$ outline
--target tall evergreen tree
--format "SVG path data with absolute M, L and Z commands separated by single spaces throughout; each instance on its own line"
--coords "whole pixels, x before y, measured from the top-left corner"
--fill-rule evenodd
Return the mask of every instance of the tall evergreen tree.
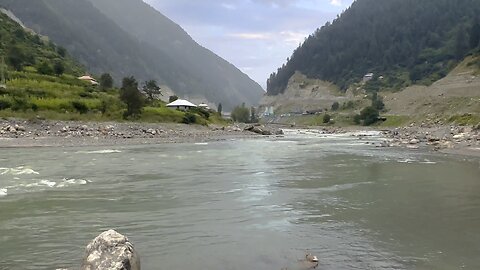
M 480 23 L 477 21 L 475 21 L 472 26 L 470 30 L 470 39 L 469 37 L 470 48 L 473 49 L 479 46 L 480 44 Z
M 135 78 L 133 76 L 124 78 L 122 82 L 122 86 L 120 90 L 120 98 L 127 106 L 127 110 L 124 114 L 124 117 L 137 116 L 140 114 L 142 109 L 144 105 L 144 100 L 143 96 L 138 89 L 138 83 Z
M 158 86 L 156 81 L 154 80 L 149 80 L 144 83 L 143 90 L 146 95 L 148 100 L 151 101 L 155 100 L 159 95 L 162 95 L 161 88 Z
M 100 87 L 103 90 L 108 89 L 113 87 L 114 82 L 112 76 L 108 73 L 103 73 L 101 76 L 99 81 Z
M 463 59 L 469 48 L 468 41 L 465 29 L 462 25 L 457 31 L 457 33 L 455 39 L 455 56 L 457 60 L 459 60 Z

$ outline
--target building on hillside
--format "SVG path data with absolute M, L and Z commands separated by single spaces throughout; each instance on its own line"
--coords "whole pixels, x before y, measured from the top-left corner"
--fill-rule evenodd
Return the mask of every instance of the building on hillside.
M 90 82 L 93 86 L 94 84 L 94 86 L 99 85 L 99 84 L 96 79 L 88 75 L 84 75 L 86 76 L 78 77 L 79 80 Z
M 274 107 L 272 106 L 267 106 L 265 109 L 265 113 L 264 111 L 263 116 L 267 117 L 270 116 L 274 116 Z
M 185 111 L 191 108 L 193 108 L 197 107 L 196 105 L 186 100 L 182 99 L 178 99 L 166 105 L 169 108 L 183 110 Z
M 209 111 L 207 110 L 211 110 L 210 109 L 209 105 L 205 103 L 202 103 L 197 106 L 200 108 Z
M 363 82 L 367 82 L 373 79 L 374 75 L 374 73 L 366 73 L 368 74 L 364 75 L 363 80 Z

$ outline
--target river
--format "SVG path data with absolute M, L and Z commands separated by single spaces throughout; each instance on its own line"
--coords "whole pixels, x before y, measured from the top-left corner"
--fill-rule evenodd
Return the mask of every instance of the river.
M 480 269 L 480 159 L 395 148 L 378 148 L 364 142 L 380 140 L 376 135 L 362 139 L 346 135 L 321 135 L 314 132 L 290 132 L 283 138 L 233 140 L 196 144 L 169 144 L 119 147 L 13 148 L 0 148 L 0 269 L 54 269 L 62 267 L 79 267 L 86 244 L 104 230 L 113 228 L 128 236 L 140 253 L 143 269 L 279 270 L 283 267 L 295 268 L 295 262 L 308 251 L 316 255 L 320 261 L 319 269 L 449 269 Z

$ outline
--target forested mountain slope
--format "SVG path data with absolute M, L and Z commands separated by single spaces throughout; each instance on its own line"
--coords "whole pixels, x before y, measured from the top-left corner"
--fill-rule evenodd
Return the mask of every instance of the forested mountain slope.
M 58 46 L 53 43 L 49 42 L 42 37 L 38 35 L 26 32 L 19 24 L 10 18 L 5 13 L 0 13 L 0 54 L 3 58 L 4 63 L 3 71 L 4 75 L 8 80 L 7 70 L 11 70 L 15 72 L 22 71 L 26 68 L 37 69 L 45 73 L 55 73 L 54 67 L 57 68 L 58 73 L 66 73 L 78 75 L 83 73 L 83 67 L 72 59 L 64 48 Z
M 290 59 L 277 72 L 272 74 L 267 83 L 268 95 L 275 95 L 283 92 L 291 76 L 298 70 L 309 77 L 332 82 L 342 89 L 348 88 L 352 83 L 360 81 L 365 74 L 371 72 L 384 77 L 381 87 L 399 89 L 414 83 L 429 84 L 445 76 L 451 70 L 470 52 L 475 54 L 478 50 L 480 35 L 480 0 L 391 0 L 387 1 L 369 0 L 357 0 L 347 10 L 331 23 L 327 24 L 319 29 L 294 51 Z
M 93 73 L 111 72 L 117 80 L 125 76 L 133 75 L 140 80 L 155 79 L 171 88 L 180 96 L 197 96 L 204 97 L 212 102 L 222 102 L 227 109 L 242 102 L 256 104 L 263 94 L 261 87 L 240 71 L 224 60 L 198 45 L 180 27 L 140 0 L 119 1 L 59 0 L 0 0 L 0 5 L 10 10 L 30 28 L 40 34 L 48 36 L 56 43 L 65 47 L 83 64 Z

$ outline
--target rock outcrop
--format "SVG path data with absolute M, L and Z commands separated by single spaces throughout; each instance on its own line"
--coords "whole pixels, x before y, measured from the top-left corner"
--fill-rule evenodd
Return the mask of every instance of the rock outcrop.
M 275 130 L 273 130 L 265 126 L 261 125 L 251 125 L 244 128 L 245 131 L 248 131 L 262 135 L 267 135 L 265 136 L 272 135 L 284 135 L 283 130 L 279 129 Z
M 102 233 L 89 243 L 86 249 L 82 264 L 81 270 L 140 270 L 140 260 L 138 255 L 134 248 L 133 244 L 123 235 L 113 230 L 110 230 Z

